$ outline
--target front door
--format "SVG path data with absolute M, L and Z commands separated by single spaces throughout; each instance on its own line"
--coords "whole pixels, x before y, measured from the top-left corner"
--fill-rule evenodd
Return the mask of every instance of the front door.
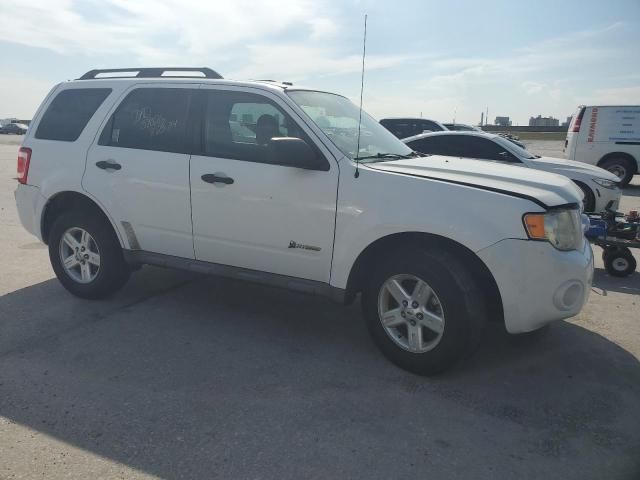
M 199 151 L 191 157 L 191 181 L 194 246 L 196 258 L 201 260 L 329 283 L 333 243 L 338 179 L 338 165 L 317 147 L 312 147 L 327 161 L 325 170 L 309 170 L 275 164 L 269 153 L 269 140 L 274 137 L 298 137 L 313 145 L 309 135 L 300 126 L 296 113 L 269 93 L 248 93 L 236 90 L 202 87 L 199 102 L 202 106 L 202 136 Z

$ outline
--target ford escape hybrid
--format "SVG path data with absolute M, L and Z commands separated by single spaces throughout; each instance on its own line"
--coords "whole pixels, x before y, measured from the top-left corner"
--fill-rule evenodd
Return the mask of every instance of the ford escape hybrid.
M 348 302 L 361 293 L 362 309 L 373 339 L 389 359 L 409 371 L 427 375 L 445 369 L 476 344 L 487 321 L 502 321 L 510 333 L 524 333 L 578 313 L 587 299 L 592 277 L 592 252 L 583 235 L 580 191 L 565 176 L 469 159 L 418 155 L 364 112 L 358 129 L 359 109 L 343 96 L 269 81 L 228 81 L 210 69 L 154 69 L 93 71 L 53 88 L 39 109 L 19 151 L 16 201 L 23 226 L 47 244 L 53 269 L 65 289 L 82 298 L 101 298 L 121 288 L 137 265 L 149 264 L 186 269 L 280 286 Z

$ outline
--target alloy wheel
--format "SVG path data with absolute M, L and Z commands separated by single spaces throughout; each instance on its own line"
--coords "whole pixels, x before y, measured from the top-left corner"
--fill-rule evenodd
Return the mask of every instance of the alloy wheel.
M 97 244 L 91 235 L 84 229 L 77 227 L 71 227 L 65 231 L 61 238 L 59 249 L 60 260 L 66 274 L 76 282 L 86 284 L 92 282 L 98 275 L 100 268 L 100 252 Z
M 442 338 L 445 326 L 445 318 L 443 308 L 439 298 L 430 286 L 423 280 L 416 276 L 408 274 L 399 274 L 389 278 L 383 283 L 378 296 L 378 312 L 379 318 L 386 333 L 400 348 L 415 353 L 425 353 L 436 347 Z

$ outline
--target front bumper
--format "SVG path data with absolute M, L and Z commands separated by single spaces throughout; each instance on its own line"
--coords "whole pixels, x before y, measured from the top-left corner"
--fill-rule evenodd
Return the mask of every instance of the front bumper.
M 594 191 L 596 201 L 595 204 L 595 213 L 599 213 L 604 212 L 606 208 L 610 201 L 613 201 L 612 206 L 611 204 L 610 209 L 618 211 L 620 200 L 623 191 L 619 188 L 615 188 L 609 189 L 602 187 L 597 187 L 595 193 Z
M 483 260 L 493 275 L 501 295 L 506 329 L 511 333 L 522 333 L 535 330 L 550 322 L 574 316 L 580 312 L 590 293 L 593 275 L 593 256 L 590 244 L 585 239 L 582 251 L 559 251 L 547 242 L 512 239 L 506 239 L 478 252 L 478 256 Z

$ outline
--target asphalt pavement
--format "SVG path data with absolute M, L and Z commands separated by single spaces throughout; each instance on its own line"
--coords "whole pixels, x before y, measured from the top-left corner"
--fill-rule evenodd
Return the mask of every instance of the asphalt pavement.
M 223 479 L 417 479 L 640 479 L 640 272 L 624 280 L 607 276 L 597 253 L 595 284 L 587 306 L 578 317 L 556 323 L 538 338 L 514 338 L 492 326 L 479 350 L 453 370 L 432 379 L 406 373 L 385 360 L 368 337 L 358 304 L 346 308 L 326 300 L 283 290 L 150 267 L 138 271 L 122 291 L 107 301 L 85 301 L 70 296 L 53 276 L 46 249 L 20 227 L 13 199 L 17 138 L 0 136 L 0 479 L 218 478 Z M 640 208 L 640 176 L 626 192 L 622 208 Z M 546 153 L 558 146 L 541 144 Z

